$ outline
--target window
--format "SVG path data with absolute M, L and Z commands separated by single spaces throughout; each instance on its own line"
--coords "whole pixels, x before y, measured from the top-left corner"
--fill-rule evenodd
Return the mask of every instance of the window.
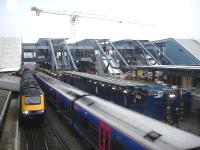
M 99 136 L 97 125 L 94 123 L 90 122 L 89 125 L 89 130 L 90 134 L 89 134 L 91 139 L 95 145 L 98 145 L 98 134 Z
M 67 115 L 69 116 L 70 110 L 70 109 L 69 105 L 65 102 L 65 109 L 64 107 L 66 114 Z
M 25 97 L 25 104 L 28 105 L 36 105 L 41 103 L 40 97 Z
M 112 138 L 112 146 L 111 150 L 124 150 L 125 149 L 122 143 L 119 142 L 116 138 Z
M 74 120 L 80 127 L 80 115 L 78 111 L 74 110 L 75 111 Z
M 46 99 L 49 99 L 47 100 L 54 104 L 56 104 L 56 99 L 55 94 L 51 91 L 47 91 L 46 93 L 45 91 L 45 95 Z
M 62 100 L 58 98 L 56 99 L 59 101 L 60 105 L 62 111 L 65 111 L 65 102 Z
M 193 85 L 194 87 L 198 87 L 199 89 L 200 85 L 200 78 L 193 78 Z
M 82 120 L 82 126 L 83 128 L 88 129 L 89 127 L 89 120 L 85 117 L 81 116 Z

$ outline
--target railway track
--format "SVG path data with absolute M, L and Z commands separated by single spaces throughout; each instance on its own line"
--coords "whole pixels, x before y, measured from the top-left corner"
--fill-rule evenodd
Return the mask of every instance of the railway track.
M 66 120 L 65 118 L 60 115 L 57 114 L 55 109 L 48 105 L 47 104 L 46 111 L 47 111 L 46 118 L 47 119 L 49 124 L 54 132 L 55 135 L 59 142 L 62 147 L 62 149 L 71 150 L 86 150 L 91 149 L 91 146 L 84 140 L 83 139 L 72 127 Z
M 20 128 L 22 141 L 21 142 L 20 149 L 25 150 L 49 150 L 49 148 L 46 142 L 46 140 L 44 136 L 43 131 L 41 127 L 41 125 L 35 126 L 31 125 L 27 125 L 25 126 L 24 126 Z
M 10 99 L 11 95 L 11 91 L 0 89 L 0 138 L 1 136 L 2 131 L 5 121 L 5 119 L 6 113 L 9 107 Z
M 52 122 L 49 118 L 48 114 L 47 113 L 46 118 L 50 126 L 54 133 L 54 134 L 56 137 L 62 148 L 62 149 L 66 150 L 70 150 L 69 146 L 67 144 L 60 134 L 59 132 Z
M 88 150 L 88 144 L 83 141 L 78 134 L 74 131 L 70 125 L 65 122 L 67 121 L 62 118 L 63 117 L 58 117 L 58 116 L 50 106 L 46 106 L 47 111 L 44 122 L 43 120 L 43 123 L 39 122 L 29 122 L 25 124 L 21 124 L 20 127 L 20 150 Z

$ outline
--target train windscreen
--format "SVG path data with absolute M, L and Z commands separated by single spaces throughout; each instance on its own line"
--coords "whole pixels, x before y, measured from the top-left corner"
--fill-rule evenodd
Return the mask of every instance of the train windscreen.
M 40 97 L 25 97 L 25 104 L 28 105 L 34 105 L 42 103 L 41 102 Z

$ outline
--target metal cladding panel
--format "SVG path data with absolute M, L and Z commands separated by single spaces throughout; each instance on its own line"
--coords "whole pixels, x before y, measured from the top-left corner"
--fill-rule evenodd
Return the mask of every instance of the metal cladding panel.
M 19 37 L 0 37 L 0 72 L 15 71 L 19 70 L 21 65 L 21 55 L 22 51 L 21 44 L 21 38 Z
M 177 42 L 183 47 L 196 58 L 200 61 L 200 43 L 199 43 L 196 41 L 189 39 L 173 39 Z
M 166 55 L 176 64 L 184 64 L 189 65 L 196 64 L 200 64 L 200 61 L 199 61 L 187 50 L 179 44 L 177 42 L 171 41 L 167 41 L 165 44 L 166 48 L 167 52 L 166 50 Z

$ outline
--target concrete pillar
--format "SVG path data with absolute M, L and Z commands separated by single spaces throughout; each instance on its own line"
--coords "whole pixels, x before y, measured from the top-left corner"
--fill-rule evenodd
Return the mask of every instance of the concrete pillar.
M 183 88 L 187 87 L 191 87 L 192 85 L 192 76 L 188 76 L 190 75 L 186 76 L 182 76 L 181 83 L 181 85 Z
M 138 78 L 138 72 L 139 71 L 135 70 L 135 78 Z
M 152 81 L 155 81 L 155 71 L 152 71 Z

